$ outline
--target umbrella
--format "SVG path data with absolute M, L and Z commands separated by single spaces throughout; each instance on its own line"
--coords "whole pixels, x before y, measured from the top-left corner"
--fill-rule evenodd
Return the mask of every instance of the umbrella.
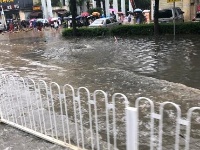
M 143 10 L 143 13 L 149 13 L 151 11 L 149 10 Z
M 142 10 L 138 8 L 133 11 L 135 12 L 142 12 Z
M 90 15 L 88 12 L 85 12 L 81 13 L 81 16 L 86 17 Z
M 55 21 L 59 19 L 57 18 L 51 18 L 51 21 Z
M 89 19 L 94 16 L 92 15 L 90 15 L 87 17 Z
M 98 12 L 93 12 L 92 15 L 95 16 L 100 16 L 100 13 Z
M 31 19 L 30 22 L 36 21 L 35 17 L 34 19 Z
M 130 11 L 126 11 L 129 12 L 127 13 L 133 15 L 134 13 Z
M 124 15 L 124 13 L 122 12 L 117 12 L 118 15 Z
M 116 10 L 112 8 L 110 8 L 109 11 L 111 12 L 115 11 L 113 12 L 116 12 Z
M 72 19 L 72 16 L 67 16 L 69 17 L 63 17 L 64 20 L 68 20 Z
M 79 19 L 83 17 L 83 16 L 80 15 L 75 18 L 78 19 Z
M 37 19 L 36 22 L 42 22 L 44 20 L 42 19 Z

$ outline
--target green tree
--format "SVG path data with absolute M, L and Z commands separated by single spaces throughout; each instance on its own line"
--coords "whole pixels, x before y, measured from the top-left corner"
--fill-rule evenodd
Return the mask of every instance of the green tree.
M 96 6 L 97 8 L 101 8 L 101 0 L 96 0 Z
M 135 2 L 136 8 L 146 9 L 150 9 L 151 3 L 151 1 L 149 0 L 134 0 Z
M 77 4 L 80 8 L 80 12 L 82 12 L 82 7 L 84 3 L 86 0 L 76 0 L 77 2 Z
M 55 6 L 59 6 L 59 2 L 61 1 L 55 0 L 51 0 L 51 3 L 53 7 Z
M 87 11 L 88 10 L 90 9 L 90 0 L 86 0 Z

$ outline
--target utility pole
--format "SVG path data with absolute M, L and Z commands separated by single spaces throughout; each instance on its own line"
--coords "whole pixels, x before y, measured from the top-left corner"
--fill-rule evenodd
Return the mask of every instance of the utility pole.
M 173 2 L 174 15 L 173 19 L 174 31 L 174 37 L 176 32 L 175 31 L 175 12 L 176 14 L 175 9 L 175 0 Z
M 103 6 L 103 10 L 105 18 L 106 16 L 106 11 L 105 0 L 102 0 Z
M 76 6 L 76 0 L 70 0 L 70 5 L 71 3 L 70 8 L 70 10 L 72 14 L 72 21 L 73 31 L 73 35 L 76 36 L 77 35 L 76 22 L 77 9 Z
M 154 17 L 154 34 L 155 36 L 159 35 L 159 26 L 158 19 L 159 15 L 158 17 L 159 13 L 159 0 L 155 0 L 155 4 Z

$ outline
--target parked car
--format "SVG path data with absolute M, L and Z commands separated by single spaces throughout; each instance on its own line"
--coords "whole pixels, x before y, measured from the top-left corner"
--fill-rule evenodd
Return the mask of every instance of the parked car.
M 111 17 L 107 18 L 104 18 L 96 19 L 93 23 L 88 26 L 90 27 L 107 27 L 108 28 L 120 25 L 120 22 L 117 21 Z
M 184 12 L 178 7 L 174 7 L 176 8 L 171 8 L 159 10 L 159 17 L 158 15 L 159 20 L 158 18 L 159 23 L 168 23 L 173 22 L 174 17 L 175 18 L 175 22 L 184 22 L 184 18 L 183 14 Z
M 1 20 L 0 21 L 0 30 L 1 32 L 5 30 L 5 28 Z
M 196 16 L 191 20 L 194 22 L 200 22 L 200 13 L 196 13 Z

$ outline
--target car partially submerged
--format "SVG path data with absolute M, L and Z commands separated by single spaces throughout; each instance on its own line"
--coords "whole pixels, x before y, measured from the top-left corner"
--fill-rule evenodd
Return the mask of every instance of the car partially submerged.
M 120 25 L 121 23 L 117 21 L 111 17 L 107 18 L 103 18 L 97 19 L 92 23 L 88 26 L 90 27 L 107 27 L 108 28 Z
M 170 8 L 159 10 L 159 14 L 158 16 L 159 20 L 158 18 L 159 23 L 172 23 L 175 18 L 175 22 L 184 22 L 184 15 L 183 17 L 184 12 L 178 7 L 174 7 L 176 8 Z

